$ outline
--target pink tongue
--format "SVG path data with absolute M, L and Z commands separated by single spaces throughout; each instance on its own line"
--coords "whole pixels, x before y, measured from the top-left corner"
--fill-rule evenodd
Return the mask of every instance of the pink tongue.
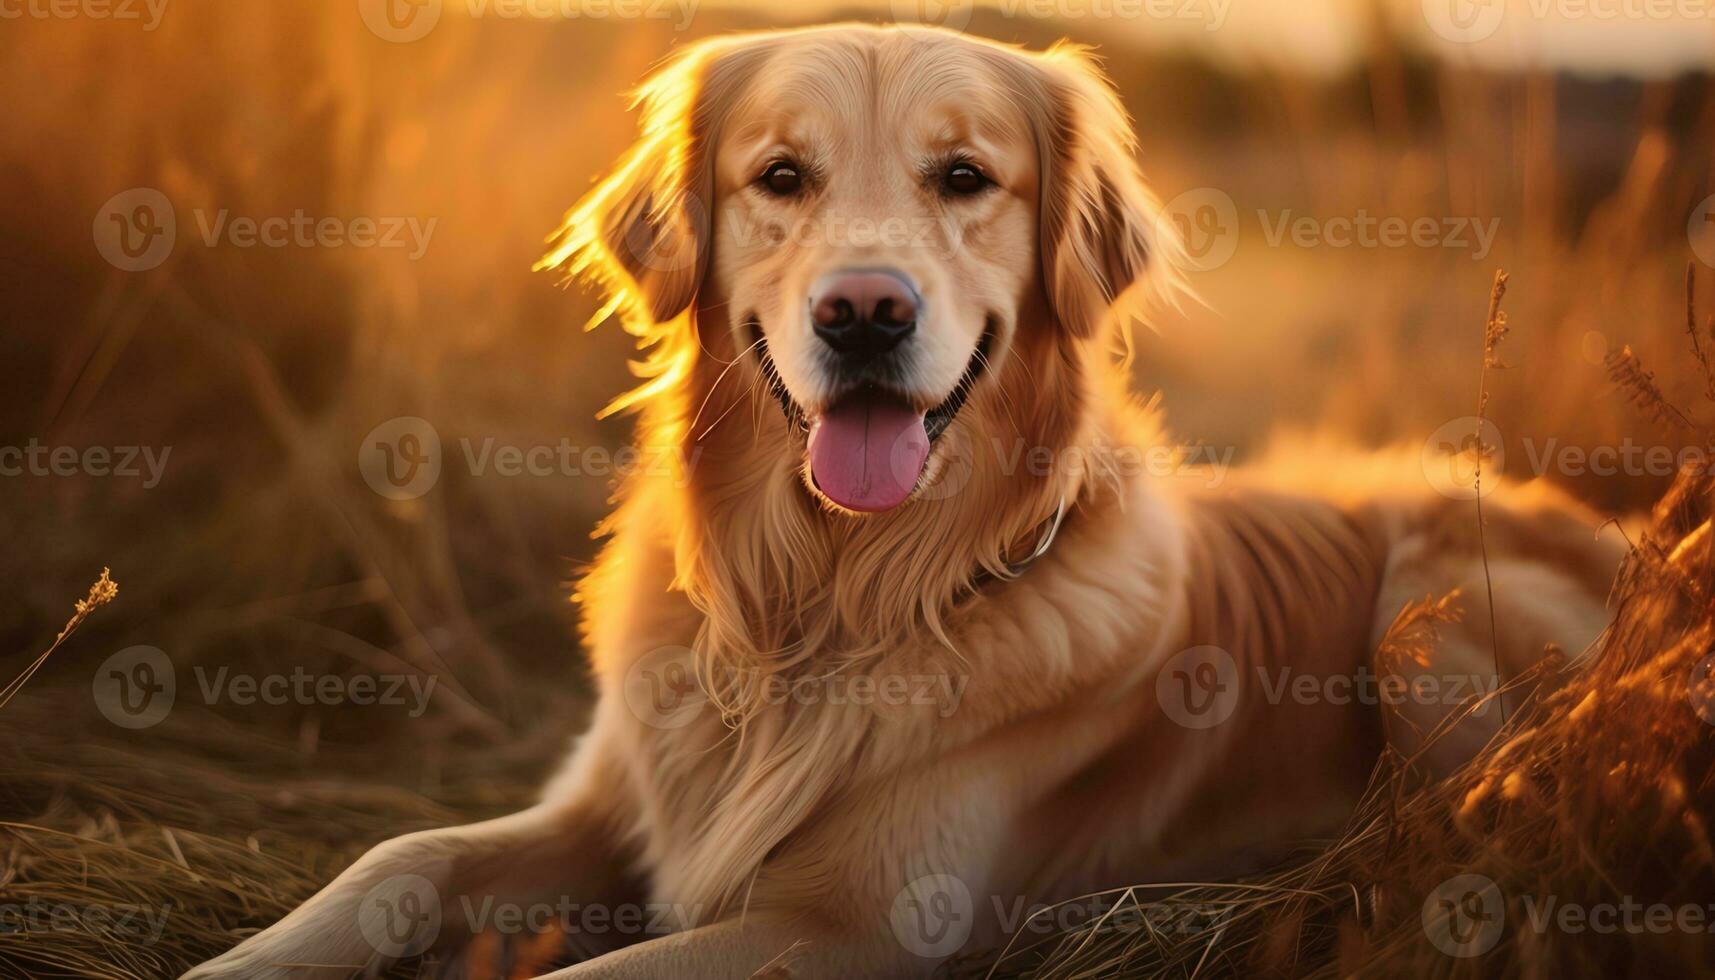
M 821 416 L 813 425 L 808 438 L 810 466 L 816 486 L 833 501 L 850 510 L 865 512 L 886 511 L 905 501 L 915 486 L 930 452 L 923 414 L 893 398 L 866 391 L 847 396 Z

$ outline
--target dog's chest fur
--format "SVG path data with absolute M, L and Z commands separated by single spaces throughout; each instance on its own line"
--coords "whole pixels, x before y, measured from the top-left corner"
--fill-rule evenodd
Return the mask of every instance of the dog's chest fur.
M 1357 526 L 1325 504 L 1259 499 L 1184 504 L 1141 495 L 1110 511 L 1081 515 L 1026 577 L 972 603 L 950 622 L 958 659 L 932 641 L 866 666 L 864 676 L 790 687 L 736 732 L 709 705 L 680 725 L 613 709 L 605 723 L 623 728 L 641 855 L 658 901 L 680 903 L 708 916 L 740 907 L 840 914 L 858 894 L 884 904 L 918 874 L 952 873 L 976 890 L 1042 901 L 1106 882 L 1251 863 L 1231 842 L 1325 831 L 1345 814 L 1358 787 L 1329 784 L 1327 772 L 1367 772 L 1359 757 L 1374 748 L 1358 712 L 1327 708 L 1242 715 L 1216 731 L 1189 730 L 1165 718 L 1154 682 L 1164 663 L 1190 645 L 1221 645 L 1248 673 L 1293 660 L 1301 671 L 1348 671 L 1365 655 L 1379 562 Z M 591 630 L 611 710 L 638 668 L 638 659 L 598 653 L 691 645 L 701 614 L 675 592 L 665 603 L 618 602 Z M 631 542 L 622 579 L 594 585 L 660 596 L 671 572 L 671 554 Z M 1271 826 L 1259 830 L 1256 814 L 1267 797 Z

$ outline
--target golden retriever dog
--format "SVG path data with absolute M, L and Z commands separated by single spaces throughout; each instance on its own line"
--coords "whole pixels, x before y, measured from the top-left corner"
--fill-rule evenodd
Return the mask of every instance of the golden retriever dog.
M 590 728 L 535 807 L 509 817 L 382 842 L 288 917 L 188 975 L 195 978 L 340 975 L 424 952 L 457 976 L 513 977 L 582 958 L 553 978 L 909 977 L 1004 942 L 1040 907 L 1112 887 L 1251 873 L 1341 828 L 1388 737 L 1416 753 L 1427 730 L 1457 710 L 1470 714 L 1423 756 L 1430 769 L 1454 767 L 1499 726 L 1491 692 L 1555 644 L 1575 656 L 1596 642 L 1622 545 L 1594 519 L 1538 484 L 1508 485 L 1486 499 L 1486 576 L 1473 503 L 1435 492 L 1414 453 L 1338 459 L 1300 447 L 1239 473 L 1194 475 L 1170 459 L 1154 406 L 1127 393 L 1123 341 L 1139 314 L 1180 293 L 1181 246 L 1139 174 L 1131 123 L 1088 51 L 1066 44 L 1039 53 L 939 30 L 844 25 L 709 39 L 680 50 L 641 87 L 639 141 L 570 214 L 543 263 L 594 284 L 647 353 L 642 386 L 618 402 L 639 412 L 639 444 L 673 451 L 679 471 L 631 479 L 605 527 L 608 543 L 576 592 L 600 697 Z M 1377 664 L 1377 647 L 1402 606 L 1456 589 L 1466 611 L 1426 663 Z

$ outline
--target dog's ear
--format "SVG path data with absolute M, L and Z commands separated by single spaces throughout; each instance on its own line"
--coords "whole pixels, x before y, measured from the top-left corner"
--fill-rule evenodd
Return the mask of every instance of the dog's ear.
M 1160 298 L 1175 302 L 1184 289 L 1181 244 L 1173 224 L 1163 219 L 1161 207 L 1142 180 L 1135 161 L 1135 135 L 1118 97 L 1088 50 L 1064 43 L 1038 57 L 1047 89 L 1035 125 L 1041 166 L 1039 230 L 1043 283 L 1056 319 L 1075 336 L 1090 337 L 1107 325 L 1141 317 L 1149 303 Z
M 733 45 L 721 40 L 690 45 L 654 72 L 637 91 L 633 101 L 639 112 L 639 138 L 613 168 L 568 214 L 551 241 L 551 251 L 536 265 L 590 280 L 610 296 L 602 315 L 616 311 L 635 332 L 675 319 L 694 302 L 708 265 L 710 221 L 714 190 L 712 151 L 715 131 L 727 107 L 722 93 L 731 88 L 732 72 L 718 70 Z

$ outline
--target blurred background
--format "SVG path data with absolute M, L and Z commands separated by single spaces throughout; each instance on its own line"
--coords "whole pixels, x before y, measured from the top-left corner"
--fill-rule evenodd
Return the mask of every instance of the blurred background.
M 1699 422 L 1710 417 L 1687 335 L 1687 267 L 1708 296 L 1715 283 L 1715 4 L 1698 0 L 1002 0 L 998 3 L 722 3 L 711 0 L 347 0 L 272 4 L 185 0 L 0 0 L 0 448 L 0 584 L 7 681 L 30 670 L 104 566 L 120 589 L 0 707 L 0 814 L 14 840 L 8 883 L 60 896 L 80 865 L 89 894 L 173 907 L 166 935 L 112 968 L 147 977 L 220 946 L 226 929 L 266 922 L 374 841 L 410 829 L 493 814 L 527 802 L 587 715 L 588 690 L 567 594 L 625 462 L 630 420 L 596 414 L 630 383 L 631 340 L 618 329 L 582 330 L 596 304 L 532 265 L 561 215 L 632 139 L 625 92 L 674 47 L 708 34 L 839 20 L 926 20 L 1037 48 L 1063 37 L 1097 46 L 1138 125 L 1143 170 L 1193 241 L 1195 303 L 1134 337 L 1137 390 L 1160 393 L 1175 436 L 1243 462 L 1281 431 L 1313 431 L 1360 446 L 1421 445 L 1448 422 L 1476 413 L 1489 285 L 1506 268 L 1511 333 L 1487 382 L 1510 476 L 1546 475 L 1608 513 L 1647 507 L 1674 469 L 1642 462 L 1605 474 L 1561 463 L 1564 449 L 1683 448 L 1690 429 L 1634 411 L 1603 361 L 1629 344 L 1672 403 Z M 242 702 L 215 677 L 291 675 L 434 678 L 424 703 L 358 704 L 351 696 Z M 133 728 L 113 721 L 110 659 L 142 644 L 160 651 L 178 687 L 169 712 Z M 439 438 L 439 476 L 403 489 L 364 469 L 359 451 L 381 426 Z M 577 463 L 509 476 L 489 452 L 569 447 Z M 248 239 L 245 221 L 297 220 L 273 245 Z M 43 954 L 0 933 L 0 965 Z M 81 970 L 75 949 L 51 969 Z

